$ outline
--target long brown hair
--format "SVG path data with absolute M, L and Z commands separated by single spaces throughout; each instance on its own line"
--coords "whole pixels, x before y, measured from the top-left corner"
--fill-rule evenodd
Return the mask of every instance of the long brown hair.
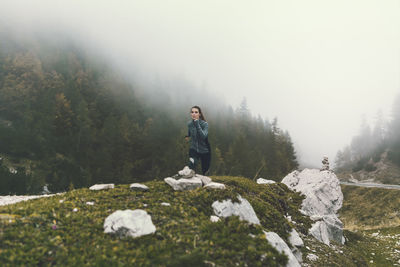
M 206 120 L 203 113 L 202 112 L 200 107 L 198 106 L 193 106 L 190 111 L 191 112 L 193 108 L 194 108 L 198 109 L 200 115 L 200 119 L 204 121 L 206 121 Z

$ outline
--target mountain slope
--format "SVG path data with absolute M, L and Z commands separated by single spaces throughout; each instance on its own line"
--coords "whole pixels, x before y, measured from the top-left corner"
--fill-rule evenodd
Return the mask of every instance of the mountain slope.
M 94 192 L 87 189 L 78 189 L 51 198 L 41 199 L 0 207 L 0 257 L 0 261 L 8 265 L 88 265 L 112 265 L 209 266 L 233 266 L 237 264 L 251 266 L 283 266 L 287 258 L 276 251 L 266 240 L 262 230 L 277 232 L 286 242 L 291 228 L 296 228 L 305 243 L 303 251 L 304 266 L 367 266 L 367 257 L 364 252 L 372 238 L 349 232 L 345 232 L 347 243 L 343 246 L 335 244 L 329 247 L 308 236 L 307 231 L 311 224 L 311 220 L 300 213 L 299 209 L 303 198 L 299 194 L 291 192 L 284 184 L 259 185 L 245 178 L 233 177 L 213 177 L 214 181 L 221 182 L 227 185 L 227 190 L 211 190 L 202 188 L 191 191 L 174 191 L 162 181 L 146 182 L 151 191 L 145 192 L 130 191 L 127 185 L 121 185 L 112 190 Z M 156 228 L 156 233 L 135 239 L 125 238 L 103 233 L 103 224 L 106 217 L 117 209 L 145 209 L 151 216 Z M 236 199 L 238 193 L 250 202 L 261 222 L 261 226 L 248 224 L 234 216 L 213 224 L 210 220 L 212 213 L 211 205 L 215 200 Z M 308 254 L 314 254 L 318 257 L 315 261 L 308 258 Z M 162 202 L 169 202 L 172 206 L 162 206 Z M 382 259 L 383 263 L 390 265 L 390 261 Z M 94 202 L 93 206 L 85 204 L 88 201 Z M 287 220 L 287 216 L 291 216 L 291 222 Z

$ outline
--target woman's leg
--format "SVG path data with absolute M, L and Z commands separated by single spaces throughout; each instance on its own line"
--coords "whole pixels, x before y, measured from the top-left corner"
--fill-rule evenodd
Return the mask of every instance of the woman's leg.
M 205 175 L 208 171 L 210 167 L 211 155 L 211 153 L 207 153 L 203 154 L 200 154 L 201 163 L 202 167 L 202 174 Z
M 188 165 L 190 169 L 195 170 L 195 168 L 197 164 L 199 156 L 199 155 L 195 150 L 191 149 L 189 151 L 189 163 Z

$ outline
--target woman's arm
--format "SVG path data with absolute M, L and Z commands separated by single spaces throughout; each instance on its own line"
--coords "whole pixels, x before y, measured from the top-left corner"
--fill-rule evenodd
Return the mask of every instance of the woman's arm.
M 203 129 L 201 128 L 199 120 L 195 120 L 194 123 L 194 124 L 196 128 L 197 132 L 202 139 L 206 139 L 208 135 L 208 123 L 206 122 L 204 123 L 204 127 Z

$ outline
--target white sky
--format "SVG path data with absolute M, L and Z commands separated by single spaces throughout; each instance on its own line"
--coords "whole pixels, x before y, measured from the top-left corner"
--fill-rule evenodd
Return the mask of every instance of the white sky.
M 365 0 L 337 0 L 333 1 L 317 0 L 280 0 L 272 1 L 198 0 L 88 1 L 17 1 L 0 1 L 0 16 L 10 24 L 27 25 L 50 25 L 67 28 L 113 55 L 124 57 L 125 62 L 133 61 L 144 70 L 170 75 L 183 75 L 195 84 L 206 84 L 208 90 L 224 96 L 228 103 L 236 108 L 245 96 L 252 113 L 271 119 L 277 115 L 281 128 L 287 129 L 296 145 L 301 161 L 318 166 L 323 156 L 328 155 L 332 163 L 338 149 L 349 143 L 358 130 L 363 113 L 372 121 L 379 108 L 389 116 L 394 96 L 400 92 L 400 0 L 373 1 Z

